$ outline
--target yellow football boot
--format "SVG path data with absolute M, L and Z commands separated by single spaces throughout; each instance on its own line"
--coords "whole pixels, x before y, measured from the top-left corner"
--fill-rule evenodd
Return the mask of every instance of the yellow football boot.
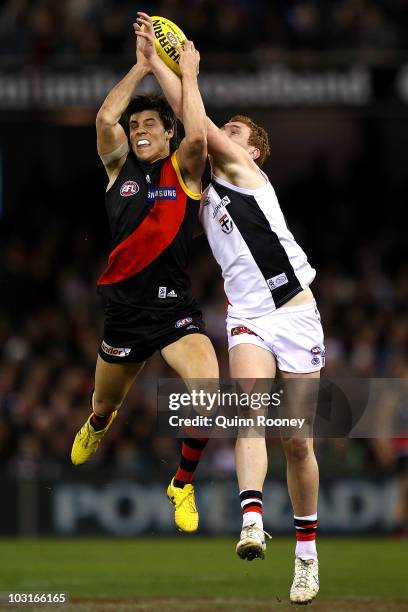
M 174 478 L 173 478 L 167 489 L 167 495 L 175 510 L 175 522 L 178 529 L 187 532 L 193 532 L 198 529 L 199 517 L 195 502 L 194 493 L 194 486 L 191 484 L 186 484 L 184 488 L 174 487 Z
M 104 429 L 98 431 L 93 428 L 90 422 L 92 415 L 88 418 L 86 422 L 76 435 L 72 448 L 71 455 L 71 460 L 74 465 L 78 465 L 87 462 L 93 455 L 96 451 L 102 439 L 117 416 L 117 409 L 112 414 L 109 422 Z

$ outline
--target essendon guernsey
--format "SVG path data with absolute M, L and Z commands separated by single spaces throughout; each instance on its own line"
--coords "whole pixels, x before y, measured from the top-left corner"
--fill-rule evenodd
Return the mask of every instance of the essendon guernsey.
M 191 295 L 190 282 L 187 272 L 189 247 L 197 220 L 200 196 L 189 191 L 182 179 L 175 154 L 152 164 L 141 164 L 131 151 L 118 177 L 106 194 L 106 205 L 112 239 L 111 250 L 107 268 L 98 281 L 98 292 L 110 301 L 150 312 L 165 313 L 183 312 L 187 309 L 196 307 Z

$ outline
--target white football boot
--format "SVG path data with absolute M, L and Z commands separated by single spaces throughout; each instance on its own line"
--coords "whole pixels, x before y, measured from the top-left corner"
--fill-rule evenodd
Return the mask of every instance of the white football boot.
M 265 536 L 266 534 L 271 540 L 271 536 L 264 531 L 254 523 L 242 528 L 239 541 L 236 547 L 236 552 L 241 559 L 250 561 L 256 558 L 264 559 L 266 547 Z
M 290 601 L 294 604 L 308 604 L 315 598 L 319 590 L 318 559 L 303 560 L 297 557 L 295 559 L 295 568 L 293 581 L 290 592 Z

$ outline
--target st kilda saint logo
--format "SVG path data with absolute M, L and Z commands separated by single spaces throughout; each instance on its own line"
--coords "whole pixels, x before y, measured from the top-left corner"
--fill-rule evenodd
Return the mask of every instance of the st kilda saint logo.
M 231 233 L 233 229 L 233 223 L 230 217 L 226 214 L 224 214 L 218 218 L 218 220 L 221 226 L 222 231 L 227 234 Z
M 135 195 L 139 192 L 139 184 L 134 181 L 125 181 L 127 182 L 123 183 L 120 189 L 120 195 L 123 197 L 127 197 Z

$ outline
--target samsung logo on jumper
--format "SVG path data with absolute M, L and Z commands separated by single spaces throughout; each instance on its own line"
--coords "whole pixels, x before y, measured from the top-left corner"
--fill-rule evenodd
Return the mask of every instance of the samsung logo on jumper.
M 177 200 L 177 192 L 175 187 L 162 187 L 154 188 L 150 187 L 148 191 L 148 201 L 161 200 Z
M 119 357 L 125 357 L 129 355 L 131 351 L 131 349 L 129 348 L 125 348 L 113 347 L 109 345 L 104 341 L 102 341 L 101 346 L 102 351 L 107 354 L 112 356 Z
M 220 210 L 225 207 L 231 202 L 228 196 L 225 196 L 225 197 L 221 199 L 219 203 L 214 207 L 213 212 L 213 219 L 215 218 Z M 207 204 L 207 203 L 208 202 L 204 203 Z
M 175 326 L 176 328 L 180 328 L 192 323 L 192 319 L 191 317 L 187 317 L 176 322 Z
M 120 189 L 120 195 L 123 197 L 129 197 L 135 195 L 139 192 L 139 184 L 133 181 L 125 181 L 127 182 L 123 183 Z

